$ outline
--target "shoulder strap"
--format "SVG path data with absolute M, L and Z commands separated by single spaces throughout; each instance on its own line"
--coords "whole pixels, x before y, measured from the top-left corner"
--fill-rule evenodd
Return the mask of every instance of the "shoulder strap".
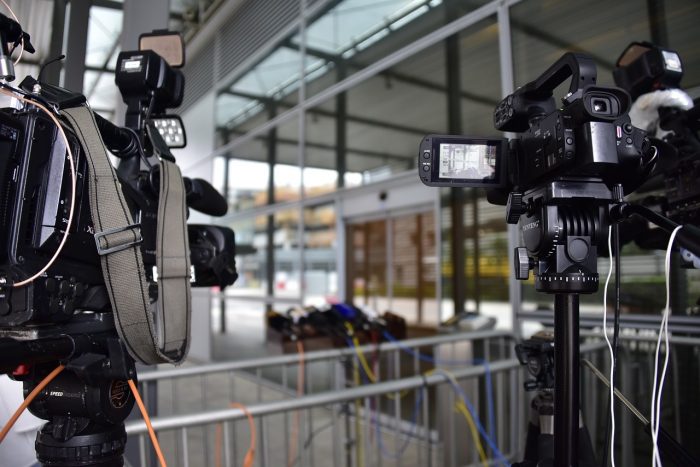
M 95 230 L 95 239 L 100 256 L 104 279 L 113 310 L 117 332 L 132 357 L 146 364 L 167 362 L 178 363 L 186 356 L 189 343 L 191 305 L 189 274 L 189 249 L 186 224 L 185 192 L 180 172 L 175 164 L 162 160 L 156 248 L 157 273 L 154 278 L 158 285 L 158 299 L 151 303 L 148 291 L 149 287 L 139 244 L 142 240 L 140 224 L 134 224 L 114 168 L 110 162 L 91 110 L 83 106 L 61 111 L 75 131 L 85 152 L 88 168 L 90 207 Z

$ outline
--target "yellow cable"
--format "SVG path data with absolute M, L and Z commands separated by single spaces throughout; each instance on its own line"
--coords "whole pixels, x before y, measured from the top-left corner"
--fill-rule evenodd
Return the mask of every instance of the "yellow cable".
M 355 403 L 355 428 L 357 440 L 356 441 L 356 451 L 357 463 L 358 467 L 364 467 L 364 455 L 363 448 L 362 431 L 360 425 L 360 411 L 361 407 L 360 400 L 356 398 Z M 356 387 L 359 387 L 360 383 L 360 375 L 358 365 L 355 361 L 353 367 L 354 382 Z
M 460 400 L 455 403 L 455 409 L 459 411 L 465 418 L 470 429 L 470 431 L 483 465 L 486 467 L 488 466 L 487 459 L 479 434 L 470 412 L 462 400 Z M 432 369 L 425 373 L 426 377 L 437 371 L 442 373 L 456 385 L 458 385 L 457 379 L 454 374 L 445 369 L 439 368 L 441 369 Z
M 477 451 L 481 460 L 483 466 L 488 467 L 487 457 L 484 451 L 482 444 L 480 440 L 478 431 L 471 415 L 468 410 L 468 409 L 462 401 L 457 401 L 455 404 L 455 409 L 462 414 L 465 418 L 469 427 L 472 437 L 475 441 Z
M 354 349 L 367 376 L 369 380 L 373 383 L 377 383 L 377 378 L 367 361 L 364 355 L 360 349 L 360 344 L 354 332 L 354 328 L 351 324 L 346 322 L 345 325 L 348 330 L 353 342 Z M 406 396 L 409 392 L 408 390 L 404 390 L 399 393 L 398 398 L 400 399 Z M 390 399 L 396 399 L 396 396 L 393 394 L 386 394 L 385 396 Z M 359 381 L 355 383 L 359 386 Z

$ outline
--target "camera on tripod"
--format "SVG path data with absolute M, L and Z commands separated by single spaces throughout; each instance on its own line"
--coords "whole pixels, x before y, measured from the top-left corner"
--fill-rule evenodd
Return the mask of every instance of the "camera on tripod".
M 519 137 L 512 140 L 430 135 L 425 137 L 420 146 L 418 170 L 421 180 L 428 186 L 490 188 L 489 200 L 497 204 L 503 204 L 503 196 L 513 191 L 526 191 L 558 177 L 598 177 L 610 185 L 620 182 L 620 173 L 627 167 L 637 169 L 643 161 L 645 133 L 631 125 L 627 113 L 630 103 L 629 95 L 620 88 L 596 86 L 596 65 L 584 55 L 567 53 L 536 80 L 520 88 L 500 102 L 494 112 L 494 124 L 497 130 L 520 133 Z M 571 76 L 571 85 L 561 108 L 557 108 L 553 94 L 554 89 Z
M 0 109 L 0 144 L 6 157 L 0 168 L 0 182 L 5 189 L 0 206 L 0 239 L 5 247 L 0 253 L 0 283 L 4 285 L 0 293 L 0 327 L 60 323 L 70 320 L 77 309 L 100 311 L 108 307 L 100 267 L 100 253 L 96 247 L 94 226 L 89 207 L 87 161 L 72 127 L 63 127 L 77 160 L 77 185 L 75 202 L 70 199 L 70 172 L 64 156 L 66 149 L 52 121 L 36 108 L 28 107 L 22 110 Z M 168 138 L 174 134 L 184 141 L 184 128 L 169 123 L 164 125 L 161 116 L 165 108 L 179 105 L 182 99 L 184 84 L 181 72 L 172 68 L 153 50 L 120 53 L 116 80 L 127 104 L 127 128 L 119 128 L 98 116 L 96 118 L 106 144 L 120 159 L 119 173 L 130 210 L 141 220 L 140 239 L 146 274 L 153 280 L 155 261 L 156 228 L 159 187 L 158 165 L 153 165 L 147 170 L 141 169 L 142 151 L 157 152 L 163 157 L 172 157 L 160 134 Z M 229 285 L 235 281 L 235 237 L 231 230 L 223 227 L 191 225 L 188 229 L 193 270 L 193 286 Z M 223 215 L 227 204 L 206 181 L 184 178 L 188 205 L 212 215 Z M 27 78 L 19 86 L 30 93 L 38 85 L 40 97 L 59 108 L 86 101 L 83 96 Z M 59 258 L 43 277 L 21 288 L 10 288 L 12 283 L 25 279 L 41 268 L 58 246 L 67 226 L 70 202 L 76 203 L 75 216 Z M 135 67 L 135 56 L 143 59 Z M 151 101 L 149 109 L 142 106 Z M 168 122 L 175 118 L 167 115 Z
M 554 337 L 552 331 L 539 331 L 530 338 L 516 344 L 515 348 L 517 357 L 521 365 L 525 366 L 530 374 L 534 379 L 529 380 L 524 383 L 524 387 L 526 391 L 554 390 Z
M 120 53 L 115 80 L 127 105 L 126 127 L 118 127 L 91 111 L 83 95 L 27 77 L 15 88 L 1 82 L 0 90 L 25 104 L 0 110 L 0 242 L 0 371 L 24 382 L 25 398 L 60 361 L 66 369 L 46 386 L 28 407 L 34 414 L 49 421 L 37 436 L 36 449 L 39 462 L 52 465 L 98 464 L 119 466 L 126 439 L 123 422 L 135 403 L 126 380 L 136 380 L 135 360 L 143 363 L 180 362 L 186 357 L 190 338 L 191 286 L 216 286 L 223 288 L 236 281 L 234 232 L 225 226 L 185 224 L 190 208 L 216 217 L 226 214 L 228 203 L 207 181 L 182 177 L 169 147 L 182 147 L 187 142 L 180 118 L 165 111 L 181 104 L 184 90 L 184 75 L 175 68 L 184 65 L 184 47 L 179 34 L 155 34 L 142 36 L 141 46 L 148 49 Z M 14 80 L 8 45 L 24 41 L 24 50 L 33 51 L 28 36 L 16 22 L 0 14 L 0 78 Z M 120 160 L 116 171 L 107 156 L 107 149 Z

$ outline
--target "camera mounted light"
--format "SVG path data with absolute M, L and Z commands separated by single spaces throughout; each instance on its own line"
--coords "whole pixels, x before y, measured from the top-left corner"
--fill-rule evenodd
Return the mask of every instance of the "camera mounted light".
M 163 114 L 166 109 L 178 107 L 182 102 L 184 94 L 184 75 L 178 68 L 184 64 L 184 47 L 182 39 L 178 33 L 157 31 L 140 36 L 140 51 L 122 51 L 118 57 L 115 81 L 127 106 L 126 119 L 127 127 L 143 129 L 144 120 L 156 115 Z
M 648 42 L 632 42 L 616 61 L 616 68 L 613 72 L 615 83 L 629 92 L 634 100 L 642 94 L 657 90 L 671 88 L 678 88 L 683 75 L 682 61 L 677 53 L 673 50 L 665 49 Z
M 152 32 L 139 35 L 139 50 L 152 50 L 162 57 L 166 61 L 170 67 L 177 68 L 183 67 L 185 63 L 185 50 L 184 43 L 180 34 L 176 32 L 165 30 L 155 30 Z
M 163 115 L 149 119 L 149 121 L 152 122 L 169 148 L 184 148 L 187 143 L 186 135 L 183 123 L 179 115 Z

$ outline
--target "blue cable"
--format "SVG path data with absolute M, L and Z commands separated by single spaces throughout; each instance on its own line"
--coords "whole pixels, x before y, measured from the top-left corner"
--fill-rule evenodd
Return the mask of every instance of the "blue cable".
M 485 377 L 487 397 L 487 401 L 489 426 L 489 435 L 492 439 L 496 439 L 495 432 L 496 423 L 495 421 L 492 376 L 489 364 L 485 359 L 474 359 L 471 361 L 439 359 L 417 352 L 403 344 L 387 331 L 383 329 L 383 336 L 389 341 L 396 344 L 400 349 L 409 354 L 422 361 L 437 365 L 450 366 L 462 366 L 470 364 L 477 365 L 483 365 L 485 369 Z
M 443 373 L 441 369 L 436 369 L 435 372 L 440 372 L 445 376 L 455 392 L 457 392 L 463 402 L 467 407 L 473 418 L 478 430 L 489 446 L 499 459 L 502 464 L 507 467 L 510 467 L 510 465 L 505 457 L 495 445 L 492 439 L 488 435 L 482 425 L 479 418 L 474 415 L 476 413 L 467 396 L 460 386 L 454 383 L 451 378 L 447 378 L 447 374 Z
M 510 467 L 505 457 L 496 446 L 493 440 L 495 436 L 494 402 L 492 396 L 493 390 L 491 376 L 491 371 L 487 361 L 480 359 L 475 359 L 470 362 L 455 360 L 439 359 L 417 352 L 410 348 L 405 346 L 387 331 L 384 329 L 383 334 L 386 339 L 396 344 L 402 350 L 410 354 L 420 360 L 438 365 L 451 366 L 470 364 L 484 365 L 486 378 L 488 414 L 490 426 L 490 433 L 487 433 L 476 413 L 467 396 L 459 386 L 455 386 L 450 379 L 451 384 L 458 393 L 472 415 L 478 430 L 492 451 L 500 460 L 503 465 Z M 391 458 L 392 454 L 387 452 L 384 448 L 380 437 L 378 435 L 378 442 L 383 455 Z M 404 443 L 397 453 L 399 457 L 402 456 L 408 444 L 409 437 L 408 435 Z M 417 419 L 417 412 L 419 404 L 417 403 L 414 408 L 412 420 Z M 346 341 L 349 347 L 354 348 L 354 342 L 347 336 Z M 364 382 L 366 383 L 368 377 L 363 370 L 361 374 Z M 379 431 L 378 420 L 374 417 L 375 429 Z M 422 401 L 422 392 L 419 400 Z M 359 361 L 359 356 L 355 356 Z
M 377 407 L 372 418 L 375 428 L 377 442 L 381 452 L 384 457 L 393 460 L 399 460 L 405 452 L 417 428 L 417 422 L 418 412 L 423 401 L 424 391 L 422 388 L 415 402 L 410 422 L 412 426 L 411 430 L 406 436 L 400 447 L 396 451 L 395 453 L 388 452 L 383 443 L 383 437 L 380 430 L 380 426 L 378 418 L 379 410 Z
M 395 453 L 388 452 L 384 445 L 380 429 L 379 419 L 378 415 L 381 409 L 376 408 L 372 417 L 372 422 L 375 426 L 377 442 L 383 457 L 393 460 L 398 460 L 403 456 L 416 429 L 418 412 L 423 401 L 424 391 L 421 389 L 415 403 L 410 421 L 413 427 L 412 431 L 407 434 L 402 444 Z M 370 384 L 369 377 L 364 370 L 360 374 L 364 384 Z M 352 340 L 347 336 L 346 341 L 349 347 L 354 348 L 355 346 Z M 359 356 L 355 355 L 355 358 L 357 358 L 359 363 Z

